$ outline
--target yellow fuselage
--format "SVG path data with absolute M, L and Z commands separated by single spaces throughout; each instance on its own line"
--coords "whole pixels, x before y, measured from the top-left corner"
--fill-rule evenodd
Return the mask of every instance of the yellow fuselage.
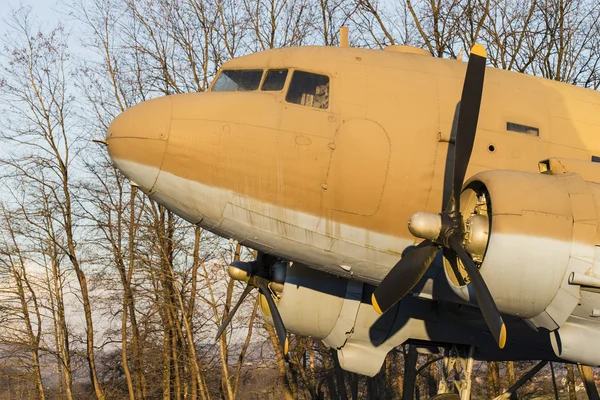
M 285 100 L 291 72 L 282 91 L 212 92 L 170 96 L 142 103 L 121 114 L 111 125 L 108 137 L 109 152 L 116 165 L 153 198 L 191 222 L 249 246 L 343 276 L 351 276 L 376 284 L 396 262 L 405 248 L 415 243 L 407 228 L 408 217 L 418 211 L 438 212 L 448 191 L 444 191 L 445 174 L 453 124 L 465 74 L 466 63 L 401 52 L 327 47 L 298 47 L 261 52 L 226 62 L 222 69 L 280 69 L 300 70 L 330 76 L 329 108 L 319 109 L 290 103 Z M 516 73 L 487 68 L 477 136 L 467 176 L 489 169 L 506 169 L 536 172 L 540 160 L 556 156 L 590 161 L 593 155 L 600 156 L 600 95 L 593 91 Z M 513 126 L 534 128 L 538 131 L 518 132 Z

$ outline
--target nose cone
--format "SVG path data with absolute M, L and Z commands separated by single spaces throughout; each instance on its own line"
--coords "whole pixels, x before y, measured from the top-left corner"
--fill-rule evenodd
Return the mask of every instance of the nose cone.
M 172 102 L 170 97 L 164 97 L 143 102 L 128 109 L 122 113 L 110 124 L 107 137 L 108 151 L 112 160 L 119 170 L 138 185 L 147 193 L 151 190 L 158 176 L 165 152 L 171 124 L 172 114 Z

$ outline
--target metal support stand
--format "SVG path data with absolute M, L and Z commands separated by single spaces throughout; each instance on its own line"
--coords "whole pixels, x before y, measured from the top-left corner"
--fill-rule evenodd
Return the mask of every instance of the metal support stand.
M 416 376 L 416 367 L 418 359 L 418 355 L 416 347 L 413 345 L 408 345 L 408 351 L 405 355 L 405 367 L 402 400 L 410 400 L 414 399 L 415 386 Z
M 495 398 L 494 400 L 506 400 L 510 399 L 512 395 L 516 393 L 517 389 L 521 387 L 547 364 L 547 361 L 541 361 L 524 375 L 512 386 L 505 392 L 501 395 Z
M 578 364 L 578 368 L 588 397 L 591 400 L 600 400 L 600 399 L 594 379 L 593 375 L 593 371 L 591 367 Z

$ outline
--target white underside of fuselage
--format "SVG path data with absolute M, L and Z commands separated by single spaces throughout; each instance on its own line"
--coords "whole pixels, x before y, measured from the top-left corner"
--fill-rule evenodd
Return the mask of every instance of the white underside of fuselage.
M 213 187 L 144 165 L 116 158 L 115 164 L 130 177 L 140 177 L 136 181 L 149 196 L 183 218 L 223 237 L 237 241 L 252 248 L 275 254 L 291 261 L 301 262 L 321 270 L 341 276 L 352 277 L 377 284 L 398 260 L 406 247 L 414 245 L 414 241 L 373 232 L 362 228 L 343 224 L 294 210 L 280 207 L 218 187 Z M 159 175 L 150 191 L 150 185 L 145 186 L 140 183 L 153 181 Z

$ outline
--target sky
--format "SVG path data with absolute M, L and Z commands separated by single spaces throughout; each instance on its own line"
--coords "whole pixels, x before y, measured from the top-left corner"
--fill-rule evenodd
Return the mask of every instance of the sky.
M 0 15 L 4 17 L 10 14 L 10 10 L 19 8 L 22 5 L 27 6 L 31 6 L 33 10 L 40 18 L 44 17 L 45 20 L 48 16 L 57 21 L 57 17 L 53 11 L 56 1 L 52 0 L 0 0 Z
M 47 23 L 52 26 L 59 22 L 60 14 L 54 10 L 58 9 L 56 0 L 0 0 L 0 32 L 4 32 L 5 20 L 10 17 L 11 11 L 18 9 L 22 6 L 27 6 L 31 7 L 33 13 L 39 20 Z

